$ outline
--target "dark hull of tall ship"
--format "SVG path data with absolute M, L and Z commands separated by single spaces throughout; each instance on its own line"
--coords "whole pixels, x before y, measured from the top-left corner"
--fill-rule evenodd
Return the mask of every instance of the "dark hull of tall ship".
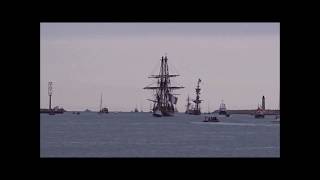
M 162 114 L 153 113 L 153 116 L 158 117 L 162 117 Z
M 255 114 L 255 118 L 264 118 L 264 114 Z
M 166 109 L 160 110 L 160 111 L 156 109 L 154 109 L 153 112 L 153 116 L 157 117 L 166 116 L 174 116 L 174 110 L 170 110 Z
M 165 111 L 160 113 L 162 113 L 162 116 L 174 116 L 174 112 L 171 112 Z
M 201 113 L 201 111 L 193 110 L 188 110 L 190 111 L 186 111 L 186 114 L 196 115 L 200 115 Z

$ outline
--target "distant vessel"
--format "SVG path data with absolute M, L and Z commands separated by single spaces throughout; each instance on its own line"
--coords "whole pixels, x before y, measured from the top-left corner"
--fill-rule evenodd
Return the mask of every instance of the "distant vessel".
M 221 122 L 216 118 L 218 117 L 212 116 L 214 117 L 209 117 L 205 116 L 205 120 L 202 122 Z
M 163 57 L 162 55 L 161 62 L 161 63 L 159 75 L 152 75 L 148 78 L 156 78 L 157 80 L 157 85 L 155 86 L 148 86 L 143 88 L 146 89 L 150 89 L 155 91 L 154 98 L 155 99 L 147 99 L 154 103 L 152 111 L 153 111 L 153 115 L 157 117 L 166 116 L 173 116 L 175 111 L 174 107 L 177 103 L 178 98 L 173 94 L 173 90 L 176 89 L 185 88 L 181 86 L 171 86 L 170 79 L 170 77 L 175 77 L 180 75 L 175 74 L 173 75 L 169 74 L 168 61 L 168 60 L 167 56 Z
M 188 101 L 187 106 L 187 108 L 186 113 L 189 114 L 195 115 L 199 115 L 201 114 L 200 103 L 204 100 L 200 100 L 200 90 L 201 90 L 199 86 L 199 85 L 201 81 L 200 77 L 198 80 L 197 86 L 195 90 L 196 90 L 196 99 L 192 101 L 195 103 L 194 109 L 193 107 L 190 109 L 189 110 L 190 105 L 189 100 L 189 96 L 187 100 Z
M 264 112 L 262 108 L 258 107 L 258 108 L 255 113 L 255 118 L 264 118 Z
M 220 105 L 219 111 L 219 115 L 224 115 L 228 117 L 230 116 L 227 112 L 226 106 L 224 102 L 223 103 L 223 99 Z
M 258 107 L 254 115 L 256 119 L 257 118 L 264 118 L 265 114 L 265 98 L 263 95 L 262 100 L 262 106 L 260 107 L 258 103 Z
M 185 113 L 187 114 L 191 114 L 192 110 L 191 106 L 190 108 L 191 105 L 189 96 L 188 95 L 187 102 L 186 109 Z
M 104 108 L 106 107 L 102 108 L 102 94 L 101 92 L 100 106 L 99 112 L 98 113 L 100 114 L 105 113 L 109 113 L 108 108 Z

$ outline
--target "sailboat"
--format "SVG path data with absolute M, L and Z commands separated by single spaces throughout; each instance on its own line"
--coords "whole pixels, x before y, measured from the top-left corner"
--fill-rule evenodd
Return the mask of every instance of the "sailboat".
M 262 103 L 261 107 L 258 103 L 258 107 L 255 113 L 255 118 L 264 118 L 265 114 L 265 98 L 263 95 L 262 99 Z
M 148 77 L 151 78 L 156 78 L 157 80 L 157 85 L 155 86 L 148 86 L 143 88 L 146 89 L 150 89 L 155 91 L 154 95 L 154 99 L 147 99 L 153 102 L 154 104 L 152 111 L 153 111 L 153 115 L 157 117 L 166 116 L 173 116 L 175 111 L 174 107 L 177 103 L 178 98 L 173 94 L 173 90 L 178 89 L 185 88 L 181 86 L 171 86 L 170 79 L 172 77 L 176 77 L 180 75 L 176 74 L 169 74 L 168 59 L 166 54 L 164 58 L 162 55 L 161 62 L 160 71 L 158 75 L 152 75 Z
M 99 112 L 98 113 L 100 114 L 105 113 L 109 113 L 108 110 L 108 108 L 102 108 L 102 94 L 101 92 L 100 106 Z
M 264 112 L 263 108 L 258 105 L 258 107 L 254 115 L 256 119 L 257 118 L 264 118 Z

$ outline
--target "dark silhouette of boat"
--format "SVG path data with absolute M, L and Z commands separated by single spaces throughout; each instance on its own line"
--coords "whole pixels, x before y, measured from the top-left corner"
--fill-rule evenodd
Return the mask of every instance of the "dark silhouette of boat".
M 100 114 L 109 113 L 108 108 L 104 107 L 103 109 L 102 106 L 102 94 L 101 92 L 100 106 L 100 108 L 98 112 Z
M 155 99 L 147 99 L 154 103 L 152 110 L 154 116 L 158 117 L 165 116 L 173 116 L 175 112 L 175 108 L 174 107 L 177 103 L 178 98 L 173 94 L 173 90 L 183 88 L 185 87 L 180 86 L 171 86 L 170 78 L 173 77 L 180 76 L 176 74 L 169 74 L 168 61 L 168 60 L 167 56 L 163 57 L 162 55 L 161 62 L 160 71 L 158 75 L 152 75 L 148 77 L 151 78 L 156 78 L 157 82 L 156 86 L 148 86 L 143 88 L 146 89 L 150 89 L 155 91 L 154 98 Z
M 199 85 L 201 81 L 201 80 L 199 77 L 197 84 L 197 86 L 195 90 L 196 90 L 196 99 L 192 101 L 195 103 L 195 106 L 190 108 L 189 96 L 187 100 L 188 101 L 187 104 L 187 108 L 186 113 L 189 114 L 195 115 L 199 115 L 201 114 L 200 103 L 204 100 L 200 100 L 200 90 L 201 90 L 199 86 Z
M 205 120 L 202 122 L 220 122 L 217 117 L 213 116 L 214 117 L 210 116 L 208 117 L 206 116 L 205 115 Z
M 264 118 L 264 112 L 262 108 L 258 107 L 258 108 L 255 113 L 255 115 L 254 113 L 255 118 Z
M 218 114 L 221 115 L 226 115 L 224 116 L 228 117 L 231 115 L 229 114 L 228 114 L 225 103 L 224 104 L 223 99 L 220 105 Z
M 262 105 L 261 107 L 258 103 L 258 107 L 254 115 L 256 119 L 257 118 L 264 118 L 265 114 L 265 98 L 263 95 L 262 100 Z

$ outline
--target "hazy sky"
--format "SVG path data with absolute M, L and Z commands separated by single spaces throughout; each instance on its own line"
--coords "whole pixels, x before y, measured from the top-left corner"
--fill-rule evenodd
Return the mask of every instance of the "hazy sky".
M 178 111 L 184 111 L 188 94 L 194 99 L 197 79 L 201 78 L 201 97 L 204 101 L 201 105 L 204 112 L 208 112 L 208 103 L 211 111 L 218 109 L 222 99 L 226 102 L 227 109 L 255 109 L 260 102 L 263 94 L 266 98 L 266 109 L 275 109 L 279 107 L 280 69 L 280 23 L 274 23 L 41 23 L 40 28 L 40 108 L 48 108 L 48 80 L 53 82 L 52 106 L 61 106 L 68 110 L 99 110 L 100 94 L 103 93 L 103 104 L 112 111 L 130 111 L 137 107 L 142 106 L 144 111 L 148 111 L 151 103 L 145 99 L 152 98 L 152 91 L 142 89 L 153 82 L 148 76 L 152 74 L 158 74 L 160 67 L 160 58 L 167 53 L 169 64 L 169 72 L 181 74 L 180 76 L 171 80 L 174 85 L 180 85 L 186 88 L 174 91 L 179 94 L 178 99 Z

